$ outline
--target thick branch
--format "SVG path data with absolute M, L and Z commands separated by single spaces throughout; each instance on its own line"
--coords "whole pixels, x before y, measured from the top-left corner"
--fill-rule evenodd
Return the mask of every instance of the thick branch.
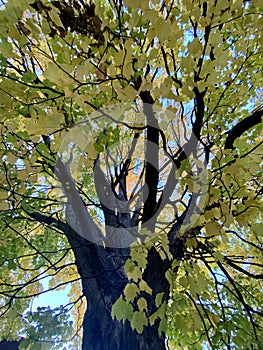
M 200 135 L 203 123 L 204 113 L 205 107 L 204 103 L 204 99 L 205 93 L 207 91 L 200 92 L 197 87 L 194 88 L 195 98 L 195 102 L 196 118 L 194 124 L 193 122 L 193 127 L 192 132 L 193 130 L 193 136 L 198 140 L 200 140 Z
M 152 106 L 154 101 L 149 91 L 143 91 L 139 94 L 144 104 L 144 112 L 146 116 L 147 126 L 146 146 L 145 157 L 145 183 L 147 187 L 144 195 L 146 198 L 146 193 L 148 194 L 146 199 L 144 197 L 144 208 L 142 218 L 142 223 L 146 223 L 147 228 L 154 232 L 155 223 L 154 220 L 150 220 L 153 216 L 156 210 L 157 198 L 157 192 L 159 177 L 159 131 L 158 122 L 155 117 L 154 112 Z
M 95 304 L 97 308 L 103 303 L 103 299 L 108 289 L 109 284 L 116 282 L 116 291 L 124 286 L 127 281 L 127 278 L 123 272 L 123 261 L 117 262 L 110 258 L 112 253 L 111 250 L 106 251 L 104 247 L 88 241 L 80 235 L 68 224 L 56 219 L 37 212 L 32 213 L 28 213 L 30 217 L 39 222 L 49 225 L 53 225 L 64 233 L 67 237 L 70 245 L 74 252 L 75 260 L 77 268 L 82 280 L 83 290 L 85 296 L 89 299 L 89 303 Z
M 183 258 L 185 252 L 185 248 L 183 239 L 178 237 L 178 232 L 183 223 L 184 220 L 187 213 L 187 211 L 185 211 L 178 219 L 172 227 L 168 235 L 169 243 L 169 248 L 170 252 L 174 258 L 175 259 L 179 261 Z
M 242 120 L 233 127 L 228 133 L 228 135 L 225 142 L 225 149 L 234 149 L 234 141 L 244 133 L 254 126 L 260 123 L 261 123 L 263 114 L 263 108 L 260 108 L 253 113 L 249 116 Z
M 73 179 L 71 176 L 68 166 L 64 164 L 59 157 L 56 164 L 56 169 L 55 174 L 58 178 L 62 186 L 64 192 L 67 198 L 66 211 L 66 219 L 70 226 L 83 237 L 90 241 L 95 243 L 102 244 L 104 237 L 100 229 L 95 223 L 91 217 L 82 200 L 77 190 Z
M 104 215 L 105 221 L 105 225 L 111 227 L 118 227 L 117 217 L 115 213 L 115 208 L 117 211 L 117 199 L 110 183 L 106 177 L 100 166 L 100 162 L 99 158 L 95 161 L 94 172 L 94 181 L 97 195 L 98 195 L 100 202 Z
M 172 167 L 169 174 L 162 194 L 157 206 L 159 211 L 166 205 L 168 199 L 169 199 L 175 188 L 177 183 L 176 175 L 175 174 L 177 169 L 179 169 L 183 161 L 187 159 L 192 153 L 196 152 L 198 144 L 198 141 L 200 141 L 201 134 L 201 130 L 203 125 L 204 113 L 205 108 L 204 101 L 205 91 L 201 92 L 195 86 L 194 90 L 195 96 L 195 113 L 196 117 L 192 127 L 192 133 L 190 138 L 184 145 L 180 145 L 181 148 L 176 156 L 173 156 Z M 191 208 L 195 205 L 192 203 Z

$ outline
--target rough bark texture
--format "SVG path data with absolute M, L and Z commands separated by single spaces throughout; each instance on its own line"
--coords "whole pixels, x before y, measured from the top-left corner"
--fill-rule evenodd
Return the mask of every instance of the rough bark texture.
M 8 341 L 4 340 L 0 342 L 0 350 L 18 350 L 19 348 L 20 341 Z
M 67 233 L 69 241 L 74 251 L 78 270 L 82 279 L 82 284 L 83 292 L 87 299 L 88 304 L 84 319 L 83 330 L 83 341 L 82 350 L 109 350 L 113 349 L 128 350 L 136 350 L 165 349 L 165 339 L 164 334 L 158 335 L 158 322 L 152 326 L 145 327 L 142 335 L 132 330 L 129 321 L 124 323 L 112 319 L 111 314 L 112 306 L 119 297 L 128 281 L 122 266 L 121 261 L 125 261 L 128 251 L 125 249 L 108 249 L 88 242 L 73 231 L 72 234 Z M 145 271 L 143 278 L 153 290 L 152 295 L 144 295 L 148 303 L 148 311 L 149 315 L 156 311 L 155 301 L 156 293 L 165 292 L 165 300 L 169 294 L 169 286 L 165 276 L 168 265 L 160 259 L 159 255 L 154 249 L 149 252 L 148 267 Z

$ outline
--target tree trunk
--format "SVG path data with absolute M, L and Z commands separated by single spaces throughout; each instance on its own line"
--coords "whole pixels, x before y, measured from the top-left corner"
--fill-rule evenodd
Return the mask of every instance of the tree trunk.
M 165 338 L 164 334 L 158 335 L 159 320 L 152 326 L 144 327 L 143 333 L 139 334 L 131 328 L 129 321 L 124 322 L 112 319 L 111 314 L 112 306 L 122 293 L 128 281 L 127 277 L 123 269 L 123 263 L 127 258 L 128 249 L 108 249 L 88 242 L 84 242 L 82 236 L 77 239 L 72 236 L 68 238 L 73 248 L 76 260 L 76 264 L 82 280 L 83 293 L 87 299 L 87 309 L 84 317 L 83 328 L 83 341 L 82 350 L 110 350 L 114 349 L 118 350 L 160 350 L 165 349 Z M 164 275 L 160 275 L 156 266 L 160 265 L 160 261 L 153 264 L 149 260 L 149 268 L 146 268 L 144 278 L 153 291 L 152 295 L 143 295 L 147 299 L 149 315 L 156 311 L 155 300 L 156 294 L 165 290 L 166 298 L 168 294 L 168 283 Z M 158 258 L 158 254 L 156 254 L 155 259 Z
M 139 334 L 132 330 L 128 321 L 124 322 L 115 320 L 112 319 L 110 314 L 111 310 L 104 310 L 104 313 L 93 308 L 93 305 L 89 305 L 85 314 L 83 328 L 83 337 L 82 350 L 110 350 L 114 349 L 119 350 L 160 350 L 165 349 L 165 340 L 163 336 L 159 337 L 158 332 L 158 327 L 155 326 L 144 328 L 143 334 Z
M 154 325 L 144 326 L 143 333 L 139 334 L 134 330 L 132 330 L 129 321 L 124 322 L 112 319 L 111 314 L 112 306 L 121 295 L 128 281 L 127 277 L 123 269 L 123 265 L 129 254 L 129 249 L 109 249 L 89 242 L 74 232 L 70 235 L 68 231 L 67 235 L 70 244 L 73 249 L 79 274 L 81 275 L 83 293 L 87 300 L 87 309 L 84 317 L 83 326 L 83 341 L 82 350 L 146 350 L 165 349 L 165 335 L 157 333 L 160 320 L 156 320 Z M 147 267 L 144 273 L 143 278 L 153 291 L 151 295 L 147 294 L 143 295 L 147 300 L 148 308 L 147 317 L 157 310 L 155 303 L 156 293 L 165 292 L 164 299 L 168 300 L 169 292 L 169 285 L 165 277 L 165 272 L 167 268 L 167 264 L 160 259 L 159 255 L 155 250 L 151 250 L 149 254 Z
M 126 286 L 129 282 L 123 266 L 130 255 L 130 248 L 111 248 L 115 247 L 128 247 L 127 241 L 125 244 L 119 242 L 119 221 L 123 218 L 126 225 L 120 236 L 127 236 L 126 228 L 132 228 L 132 220 L 125 217 L 116 216 L 115 212 L 111 210 L 104 210 L 105 220 L 107 224 L 106 237 L 117 237 L 114 242 L 106 247 L 92 242 L 100 241 L 102 234 L 86 209 L 76 189 L 67 166 L 58 159 L 57 168 L 57 176 L 61 182 L 64 191 L 68 199 L 66 210 L 67 223 L 59 227 L 66 235 L 74 253 L 76 265 L 82 282 L 83 293 L 87 300 L 87 308 L 83 323 L 83 341 L 82 350 L 160 350 L 165 349 L 165 334 L 158 330 L 161 319 L 156 319 L 153 325 L 144 326 L 142 334 L 138 334 L 131 326 L 129 321 L 122 322 L 111 318 L 112 306 L 122 294 Z M 142 295 L 147 301 L 146 317 L 150 317 L 158 308 L 155 302 L 157 293 L 163 293 L 163 301 L 169 301 L 169 284 L 165 276 L 171 262 L 167 259 L 163 261 L 156 249 L 152 248 L 148 253 L 148 262 L 143 274 L 143 279 L 152 290 L 151 295 L 142 291 Z M 136 299 L 133 306 L 136 312 Z M 113 198 L 107 199 L 113 202 Z
M 18 350 L 19 348 L 19 344 L 20 346 L 21 341 L 10 341 L 2 340 L 4 341 L 0 341 L 0 350 Z

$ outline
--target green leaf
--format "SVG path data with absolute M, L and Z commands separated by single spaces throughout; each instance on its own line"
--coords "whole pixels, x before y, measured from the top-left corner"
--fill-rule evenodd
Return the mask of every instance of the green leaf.
M 134 329 L 139 333 L 141 334 L 143 331 L 143 327 L 146 326 L 147 326 L 148 322 L 147 318 L 144 312 L 142 311 L 135 311 L 132 317 L 131 321 L 131 325 L 132 329 Z
M 19 346 L 19 350 L 27 350 L 31 348 L 31 343 L 30 339 L 26 339 L 28 338 L 24 339 L 23 339 L 20 344 Z
M 165 335 L 165 333 L 167 329 L 167 320 L 168 319 L 165 318 L 161 319 L 158 329 L 158 333 L 160 337 L 161 336 L 163 332 Z
M 130 270 L 126 271 L 127 275 L 129 280 L 133 280 L 135 282 L 139 281 L 139 278 L 140 280 L 142 276 L 142 272 L 139 266 L 135 266 L 133 261 L 132 264 L 132 268 Z
M 147 311 L 147 302 L 145 298 L 142 297 L 138 299 L 137 304 L 140 311 Z
M 263 6 L 261 1 L 259 0 L 253 0 L 251 1 L 252 3 L 253 4 L 257 7 L 262 8 Z
M 169 348 L 201 350 L 204 346 L 222 350 L 228 342 L 234 349 L 257 349 L 263 338 L 259 328 L 252 325 L 263 325 L 261 311 L 263 300 L 260 278 L 262 261 L 262 149 L 262 97 L 263 75 L 262 0 L 172 1 L 150 0 L 99 1 L 5 0 L 0 10 L 0 159 L 0 222 L 1 338 L 15 339 L 21 333 L 30 341 L 27 347 L 54 350 L 80 348 L 79 339 L 73 344 L 62 344 L 63 340 L 78 334 L 85 309 L 79 282 L 73 282 L 66 304 L 72 305 L 73 325 L 65 319 L 63 311 L 41 308 L 31 315 L 27 314 L 30 297 L 42 292 L 41 279 L 50 273 L 49 289 L 61 290 L 69 283 L 85 277 L 83 270 L 98 271 L 98 259 L 102 259 L 101 266 L 110 265 L 120 283 L 112 286 L 110 271 L 104 274 L 108 300 L 117 300 L 112 309 L 113 323 L 123 322 L 123 331 L 132 318 L 135 329 L 142 333 L 149 324 L 159 326 L 159 333 L 165 332 Z M 77 227 L 83 222 L 83 232 L 110 233 L 105 224 L 110 217 L 119 227 L 121 240 L 127 245 L 125 226 L 135 235 L 135 245 L 122 249 L 107 247 L 107 239 L 98 248 L 101 253 L 94 259 L 86 259 L 87 266 L 78 274 L 75 261 L 77 252 L 68 234 L 69 217 L 72 213 Z M 54 161 L 58 154 L 71 165 L 62 173 L 61 184 L 55 176 Z M 74 193 L 64 193 L 62 189 L 67 171 L 72 177 Z M 152 289 L 165 275 L 169 283 L 169 290 Z M 94 163 L 95 159 L 104 174 L 94 182 Z M 84 211 L 68 210 L 77 203 L 83 203 Z M 156 171 L 156 181 L 151 182 L 151 162 Z M 159 130 L 151 139 L 151 121 Z M 154 139 L 156 152 L 151 152 L 149 141 Z M 50 145 L 46 146 L 42 139 L 49 135 Z M 85 247 L 79 247 L 78 252 L 85 254 Z M 130 184 L 137 184 L 134 194 Z M 230 141 L 232 147 L 228 149 L 226 140 Z M 92 303 L 87 289 L 84 293 Z M 124 286 L 122 277 L 128 281 Z
M 112 307 L 111 315 L 113 319 L 115 317 L 118 321 L 122 320 L 125 321 L 126 319 L 131 320 L 133 313 L 133 309 L 132 305 L 126 302 L 120 297 L 114 304 Z
M 138 294 L 139 290 L 137 285 L 133 283 L 130 283 L 129 285 L 128 283 L 124 289 L 124 291 L 125 299 L 128 301 L 126 302 L 133 301 L 137 294 Z
M 161 306 L 162 307 L 159 307 L 151 316 L 150 314 L 149 321 L 150 325 L 153 325 L 156 319 L 160 318 L 161 320 L 164 316 L 165 318 L 167 304 L 165 303 L 167 302 L 163 302 Z
M 262 236 L 263 232 L 263 224 L 261 223 L 255 223 L 254 225 L 253 223 L 252 229 L 254 233 L 258 236 Z
M 160 292 L 162 293 L 158 293 L 155 298 L 155 303 L 157 308 L 161 305 L 163 300 L 164 292 Z
M 144 280 L 141 280 L 139 283 L 139 287 L 141 291 L 144 291 L 149 294 L 152 294 L 152 290 L 147 284 Z

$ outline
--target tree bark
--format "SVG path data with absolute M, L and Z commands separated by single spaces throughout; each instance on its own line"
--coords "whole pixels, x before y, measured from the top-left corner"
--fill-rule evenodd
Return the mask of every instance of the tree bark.
M 250 115 L 244 119 L 238 122 L 228 133 L 228 135 L 225 142 L 225 149 L 234 149 L 234 143 L 236 139 L 237 139 L 244 133 L 254 126 L 261 123 L 262 122 L 263 110 L 262 106 L 261 106 Z
M 165 338 L 164 334 L 159 335 L 158 328 L 160 320 L 157 320 L 153 326 L 144 327 L 143 333 L 139 334 L 134 330 L 132 330 L 129 321 L 122 322 L 112 318 L 111 314 L 112 306 L 121 295 L 128 281 L 127 277 L 123 269 L 123 263 L 127 258 L 128 249 L 111 249 L 96 245 L 87 241 L 82 237 L 73 232 L 73 234 L 68 236 L 69 242 L 74 252 L 76 263 L 82 282 L 83 293 L 87 299 L 87 309 L 85 313 L 83 324 L 83 337 L 82 350 L 109 350 L 113 349 L 120 350 L 160 350 L 165 349 Z M 165 272 L 167 268 L 167 262 L 163 262 L 156 251 L 153 250 L 149 252 L 148 266 L 145 271 L 143 278 L 152 289 L 153 291 L 152 295 L 147 294 L 143 295 L 146 299 L 148 304 L 148 313 L 149 315 L 156 311 L 155 298 L 157 293 L 165 292 L 165 300 L 169 295 L 169 284 L 165 277 Z
M 165 350 L 165 340 L 163 336 L 159 338 L 158 332 L 158 328 L 155 326 L 144 328 L 143 334 L 139 334 L 132 330 L 129 322 L 125 320 L 125 322 L 113 320 L 110 314 L 110 310 L 104 310 L 104 313 L 100 313 L 90 305 L 89 305 L 85 314 L 83 328 L 83 337 L 82 350 L 110 350 L 114 349 L 119 350 Z

